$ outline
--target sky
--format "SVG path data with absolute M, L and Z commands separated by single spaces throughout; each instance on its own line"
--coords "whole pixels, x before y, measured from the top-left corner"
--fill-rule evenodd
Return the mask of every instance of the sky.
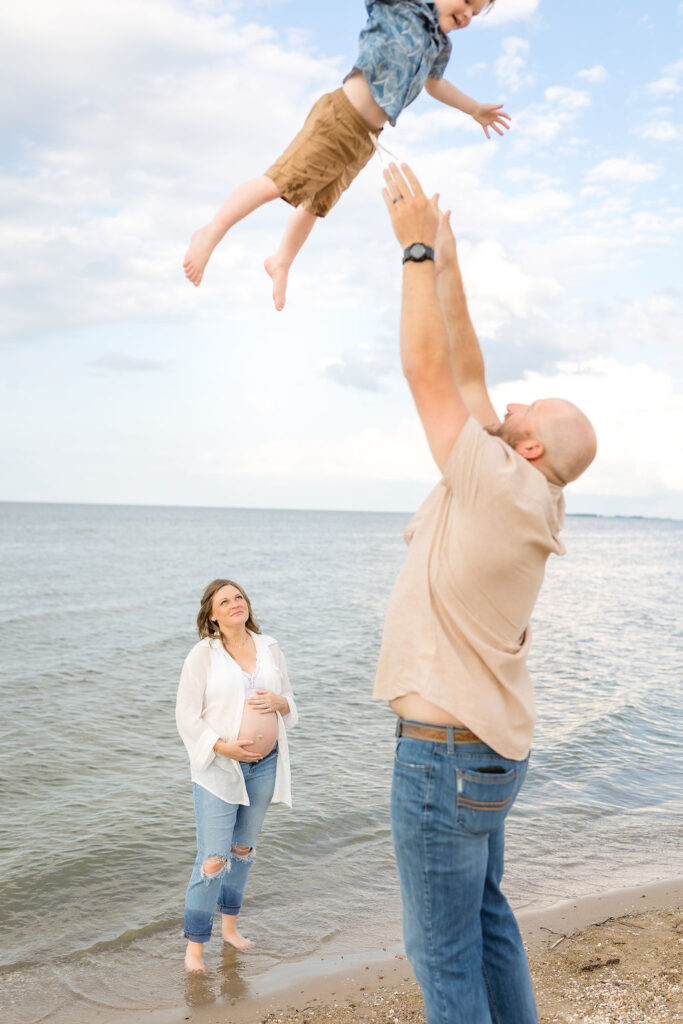
M 315 98 L 336 87 L 353 64 L 366 9 L 360 0 L 334 4 L 295 0 L 26 0 L 0 14 L 0 106 L 2 110 L 0 216 L 0 500 L 411 511 L 438 478 L 397 359 L 402 263 L 381 196 L 381 162 L 375 157 L 328 216 L 317 225 L 292 270 L 286 308 L 275 313 L 262 260 L 275 251 L 289 208 L 278 199 L 236 226 L 217 249 L 198 290 L 186 282 L 181 267 L 189 237 L 241 181 L 263 173 L 296 134 Z M 450 37 L 454 48 L 445 77 L 480 102 L 503 102 L 513 121 L 506 137 L 488 140 L 473 120 L 423 94 L 381 139 L 451 211 L 471 312 L 483 348 L 494 406 L 556 395 L 575 401 L 594 420 L 600 452 L 589 472 L 567 490 L 568 512 L 683 517 L 682 280 L 683 2 L 497 0 L 495 8 Z

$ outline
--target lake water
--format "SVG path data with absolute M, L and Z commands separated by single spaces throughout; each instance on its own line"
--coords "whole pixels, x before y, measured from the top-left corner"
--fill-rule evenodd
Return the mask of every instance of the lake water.
M 0 838 L 0 993 L 12 1024 L 42 1021 L 73 1024 L 114 1008 L 175 1006 L 190 998 L 182 969 L 183 894 L 195 855 L 189 770 L 174 722 L 175 691 L 182 661 L 192 644 L 199 597 L 209 579 L 227 575 L 245 586 L 263 630 L 276 636 L 287 658 L 302 721 L 290 735 L 295 807 L 273 807 L 268 813 L 243 910 L 243 929 L 259 946 L 247 956 L 225 952 L 217 937 L 206 953 L 211 971 L 204 998 L 238 998 L 256 978 L 276 965 L 321 951 L 375 949 L 400 938 L 398 891 L 390 841 L 388 803 L 393 741 L 393 715 L 370 698 L 385 606 L 406 550 L 401 535 L 409 516 L 397 514 L 0 504 L 0 676 L 2 831 Z M 683 522 L 569 516 L 564 533 L 568 556 L 551 559 L 534 618 L 531 666 L 537 693 L 539 718 L 529 774 L 509 822 L 507 889 L 514 906 L 540 905 L 610 887 L 653 881 L 680 873 L 676 815 L 681 762 L 679 709 L 682 672 Z

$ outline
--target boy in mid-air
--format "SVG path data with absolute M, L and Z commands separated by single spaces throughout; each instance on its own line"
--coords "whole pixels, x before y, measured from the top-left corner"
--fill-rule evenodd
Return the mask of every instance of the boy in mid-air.
M 265 269 L 272 279 L 275 309 L 284 308 L 288 271 L 318 217 L 324 217 L 377 149 L 377 138 L 387 120 L 394 125 L 399 114 L 424 88 L 432 97 L 475 118 L 489 139 L 489 127 L 502 135 L 510 119 L 500 105 L 480 104 L 442 78 L 452 50 L 447 35 L 453 30 L 466 28 L 472 20 L 496 0 L 366 0 L 368 19 L 360 35 L 358 59 L 340 89 L 321 97 L 313 106 L 300 133 L 266 173 L 239 186 L 218 211 L 211 222 L 194 233 L 184 263 L 185 274 L 192 284 L 199 285 L 212 250 L 234 224 L 265 203 L 280 197 L 296 208 L 289 217 L 279 250 L 265 261 Z

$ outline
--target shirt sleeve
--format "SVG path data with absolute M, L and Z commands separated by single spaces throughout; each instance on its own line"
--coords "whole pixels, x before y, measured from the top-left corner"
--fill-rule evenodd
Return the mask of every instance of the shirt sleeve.
M 289 706 L 289 713 L 282 716 L 283 722 L 287 730 L 292 728 L 298 723 L 298 711 L 296 706 L 287 668 L 286 661 L 277 643 L 272 646 L 273 657 L 281 673 L 282 683 L 281 695 L 287 699 Z
M 445 37 L 440 49 L 436 56 L 429 73 L 429 78 L 436 80 L 442 80 L 451 55 L 452 47 L 451 41 Z
M 200 771 L 206 769 L 215 757 L 214 746 L 220 736 L 204 722 L 202 715 L 207 678 L 207 667 L 205 658 L 201 658 L 193 651 L 188 656 L 183 666 L 178 690 L 176 706 L 176 722 L 179 733 L 186 747 L 193 770 Z

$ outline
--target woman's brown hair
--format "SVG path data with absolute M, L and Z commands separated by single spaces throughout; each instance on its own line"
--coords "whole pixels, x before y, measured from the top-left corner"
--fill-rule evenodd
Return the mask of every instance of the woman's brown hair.
M 197 626 L 200 638 L 210 637 L 220 639 L 221 635 L 218 625 L 211 620 L 213 599 L 217 591 L 225 586 L 232 586 L 243 596 L 247 604 L 249 614 L 245 625 L 247 629 L 255 633 L 261 633 L 260 629 L 254 618 L 249 598 L 243 588 L 237 583 L 228 579 L 215 579 L 207 586 L 201 599 L 200 608 L 197 618 Z

